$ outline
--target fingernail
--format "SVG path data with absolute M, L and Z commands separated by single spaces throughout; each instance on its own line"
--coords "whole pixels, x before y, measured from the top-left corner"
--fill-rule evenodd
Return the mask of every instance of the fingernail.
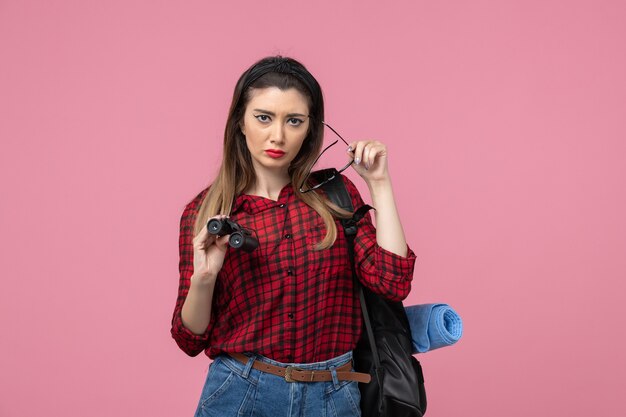
M 361 159 L 357 157 L 354 161 L 356 165 L 360 165 L 359 164 L 361 161 Z
M 347 149 L 347 152 L 352 152 L 352 150 L 353 150 L 351 146 L 350 145 Z
M 370 163 L 366 163 L 365 165 L 365 169 L 368 170 L 369 170 L 370 165 L 368 164 Z

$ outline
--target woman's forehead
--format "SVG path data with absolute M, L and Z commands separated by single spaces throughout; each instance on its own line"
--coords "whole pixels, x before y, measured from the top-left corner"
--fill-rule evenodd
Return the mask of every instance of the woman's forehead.
M 267 87 L 265 88 L 255 88 L 250 91 L 250 98 L 247 107 L 249 109 L 260 109 L 275 112 L 298 112 L 308 114 L 309 108 L 307 97 L 294 88 L 282 90 L 277 87 Z

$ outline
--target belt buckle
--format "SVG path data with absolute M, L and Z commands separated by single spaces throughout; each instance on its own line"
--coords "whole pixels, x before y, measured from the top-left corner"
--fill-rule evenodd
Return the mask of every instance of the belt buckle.
M 285 381 L 290 383 L 297 382 L 297 381 L 293 379 L 291 375 L 293 370 L 299 371 L 300 369 L 296 368 L 298 367 L 291 366 L 287 366 L 285 370 L 285 378 L 284 376 Z

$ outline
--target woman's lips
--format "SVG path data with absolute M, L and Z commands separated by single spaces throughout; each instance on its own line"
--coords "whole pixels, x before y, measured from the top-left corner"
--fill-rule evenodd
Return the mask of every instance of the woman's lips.
M 268 149 L 270 150 L 265 150 L 265 153 L 272 158 L 279 158 L 286 154 L 285 153 L 285 152 L 281 150 L 273 149 Z

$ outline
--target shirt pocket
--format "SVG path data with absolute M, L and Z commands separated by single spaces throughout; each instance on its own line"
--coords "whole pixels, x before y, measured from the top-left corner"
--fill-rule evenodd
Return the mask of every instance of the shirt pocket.
M 326 235 L 326 228 L 322 220 L 312 226 L 305 236 L 304 243 L 305 248 L 303 251 L 304 255 L 303 258 L 305 265 L 309 271 L 328 276 L 340 276 L 345 274 L 347 268 L 349 271 L 349 258 L 346 246 L 345 238 L 343 235 L 344 231 L 341 225 L 335 222 L 337 230 L 337 236 L 334 243 L 330 248 L 322 249 L 316 249 Z
M 328 261 L 329 249 L 317 249 L 318 246 L 322 241 L 326 235 L 326 228 L 321 218 L 319 221 L 309 225 L 303 232 L 305 237 L 299 241 L 294 242 L 296 245 L 296 253 L 301 253 L 303 265 L 308 272 L 319 271 L 327 268 L 329 264 Z

